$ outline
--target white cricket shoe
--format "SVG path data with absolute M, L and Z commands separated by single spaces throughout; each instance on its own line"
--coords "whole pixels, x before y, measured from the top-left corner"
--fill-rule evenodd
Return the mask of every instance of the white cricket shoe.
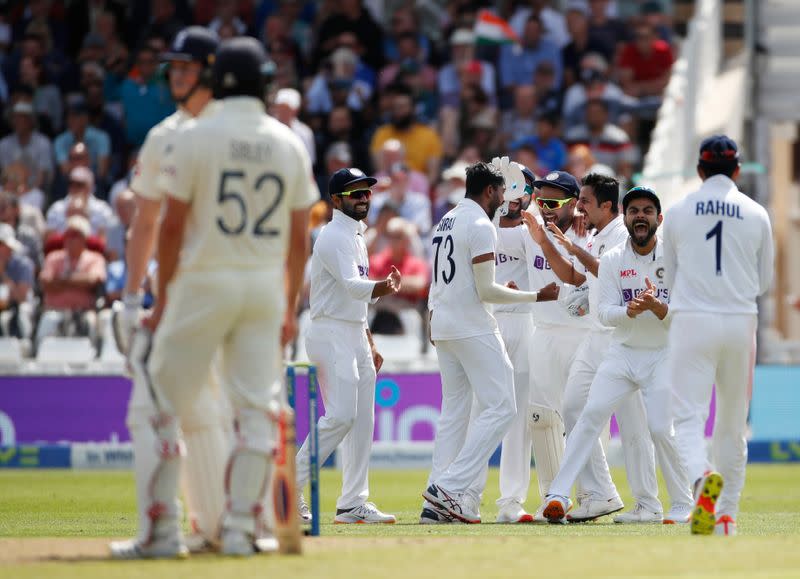
M 222 533 L 220 553 L 227 556 L 238 556 L 236 557 L 253 556 L 257 552 L 252 535 L 239 529 L 229 528 L 225 528 Z
M 456 493 L 450 492 L 436 484 L 432 484 L 422 493 L 422 497 L 439 509 L 443 510 L 455 519 L 468 524 L 476 524 L 481 522 L 480 515 L 474 505 L 474 501 L 464 493 Z
M 156 539 L 147 543 L 136 539 L 112 542 L 109 546 L 112 559 L 120 560 L 155 559 L 185 558 L 189 556 L 189 552 L 180 535 Z
M 419 523 L 424 525 L 447 524 L 451 524 L 456 522 L 450 515 L 445 512 L 439 511 L 431 507 L 423 507 L 422 511 L 420 515 Z
M 734 519 L 728 515 L 723 515 L 718 518 L 715 525 L 714 534 L 722 536 L 733 536 L 737 534 L 736 523 Z
M 338 510 L 334 520 L 334 524 L 395 524 L 396 518 L 394 515 L 382 513 L 372 502 L 367 502 L 363 504 L 348 510 Z
M 691 519 L 691 515 L 693 508 L 693 504 L 687 504 L 683 505 L 673 505 L 664 517 L 663 524 L 688 524 Z
M 518 501 L 510 501 L 501 507 L 496 518 L 496 522 L 502 524 L 532 523 L 534 519 L 533 516 L 526 512 Z
M 547 495 L 543 504 L 542 513 L 549 523 L 558 524 L 567 524 L 567 514 L 572 508 L 572 500 L 566 497 L 555 495 Z
M 645 509 L 640 503 L 636 503 L 635 507 L 629 511 L 618 515 L 613 518 L 614 523 L 623 524 L 660 524 L 663 520 L 662 512 L 655 512 Z
M 310 511 L 309 507 L 305 500 L 303 495 L 301 493 L 298 498 L 298 506 L 297 504 L 298 515 L 302 523 L 310 523 L 312 520 L 312 515 Z
M 623 509 L 624 505 L 619 496 L 606 500 L 601 500 L 588 497 L 584 498 L 579 506 L 567 516 L 567 520 L 572 523 L 578 523 L 591 521 L 596 519 L 619 511 Z
M 276 537 L 267 531 L 262 531 L 259 537 L 253 541 L 253 545 L 257 553 L 262 553 L 264 554 L 277 552 L 279 548 L 279 543 Z

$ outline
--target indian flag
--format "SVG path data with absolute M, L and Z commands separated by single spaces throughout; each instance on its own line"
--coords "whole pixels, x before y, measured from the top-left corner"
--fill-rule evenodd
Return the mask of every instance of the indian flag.
M 506 21 L 488 10 L 481 10 L 478 14 L 474 28 L 477 44 L 507 44 L 518 43 L 519 41 L 515 32 Z

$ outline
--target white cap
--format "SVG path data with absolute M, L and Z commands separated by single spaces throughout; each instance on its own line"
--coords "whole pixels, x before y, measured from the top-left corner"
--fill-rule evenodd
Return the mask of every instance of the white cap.
M 92 172 L 88 167 L 79 166 L 74 168 L 70 171 L 69 178 L 72 181 L 76 181 L 87 184 L 89 188 L 93 187 L 94 183 L 94 176 Z
M 300 110 L 302 98 L 298 91 L 292 88 L 281 88 L 276 94 L 274 101 L 275 105 L 285 105 L 295 111 Z
M 442 179 L 446 180 L 457 179 L 466 182 L 466 170 L 469 164 L 463 161 L 457 160 L 442 172 Z
M 1 243 L 9 247 L 12 251 L 17 252 L 22 251 L 23 247 L 21 243 L 16 238 L 14 230 L 11 226 L 5 223 L 0 223 L 0 243 Z
M 23 114 L 34 115 L 34 110 L 32 105 L 30 102 L 20 101 L 13 105 L 12 112 L 15 114 Z
M 455 45 L 473 45 L 475 42 L 475 36 L 474 32 L 465 28 L 461 28 L 454 31 L 450 39 L 450 44 L 454 46 Z
M 85 217 L 78 215 L 73 215 L 67 219 L 65 231 L 74 230 L 82 234 L 84 238 L 89 236 L 91 229 L 90 223 Z

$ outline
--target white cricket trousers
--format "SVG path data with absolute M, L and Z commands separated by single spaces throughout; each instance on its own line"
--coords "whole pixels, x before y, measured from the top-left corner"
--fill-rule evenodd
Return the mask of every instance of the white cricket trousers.
M 555 411 L 563 417 L 564 395 L 568 378 L 580 345 L 586 336 L 587 330 L 580 328 L 553 326 L 537 327 L 531 343 L 531 365 L 536 369 L 531 374 L 531 396 L 529 401 L 531 405 L 544 407 Z
M 369 494 L 368 471 L 373 438 L 376 372 L 364 324 L 320 318 L 312 321 L 306 341 L 306 347 L 309 359 L 318 369 L 319 384 L 325 407 L 325 415 L 318 419 L 318 437 L 319 463 L 323 464 L 340 444 L 343 483 L 341 496 L 337 499 L 337 509 L 349 509 L 359 506 L 367 501 Z M 302 489 L 310 478 L 308 438 L 296 455 L 298 489 Z
M 724 480 L 723 491 L 717 505 L 717 514 L 736 518 L 744 482 L 747 457 L 746 426 L 755 360 L 757 317 L 753 315 L 716 314 L 677 312 L 673 314 L 669 337 L 669 358 L 670 378 L 675 390 L 674 422 L 679 451 L 686 460 L 690 483 L 696 481 L 708 470 L 718 469 Z M 707 456 L 704 432 L 713 384 L 716 384 L 716 416 L 713 434 L 713 462 Z
M 660 510 L 657 480 L 655 476 L 655 459 L 653 445 L 648 432 L 645 410 L 641 395 L 636 394 L 623 400 L 615 412 L 620 431 L 626 465 L 641 465 L 640 468 L 627 469 L 628 481 L 635 500 L 643 506 L 653 510 Z M 564 396 L 564 420 L 568 438 L 585 406 L 595 374 L 606 357 L 611 341 L 611 331 L 591 330 L 580 345 L 570 372 Z M 596 438 L 593 443 L 590 457 L 577 479 L 580 498 L 587 495 L 600 500 L 607 500 L 618 496 L 618 492 L 611 478 L 606 459 L 600 440 Z
M 663 362 L 667 357 L 666 348 L 651 350 L 635 349 L 614 342 L 609 348 L 591 386 L 585 407 L 568 438 L 562 466 L 551 486 L 551 493 L 568 497 L 572 486 L 589 457 L 594 443 L 620 403 L 641 391 L 646 411 L 649 430 L 673 506 L 679 505 L 686 506 L 693 503 L 685 464 L 680 457 L 675 440 L 672 421 L 672 390 L 669 380 L 668 368 Z M 637 464 L 628 466 L 628 471 L 651 466 Z
M 494 333 L 455 340 L 435 340 L 442 381 L 442 405 L 434 445 L 432 470 L 428 481 L 453 492 L 467 492 L 481 474 L 492 454 L 508 431 L 516 415 L 513 369 L 500 334 Z M 473 397 L 477 400 L 477 414 L 470 420 Z
M 517 412 L 506 435 L 502 441 L 499 474 L 500 497 L 496 502 L 500 508 L 511 502 L 524 503 L 527 497 L 531 473 L 531 440 L 527 409 L 530 395 L 530 350 L 531 338 L 535 334 L 532 314 L 523 312 L 494 312 L 499 330 L 513 369 L 515 398 Z M 480 496 L 485 486 L 488 467 L 488 462 L 470 491 L 474 495 Z M 472 416 L 478 416 L 477 401 Z

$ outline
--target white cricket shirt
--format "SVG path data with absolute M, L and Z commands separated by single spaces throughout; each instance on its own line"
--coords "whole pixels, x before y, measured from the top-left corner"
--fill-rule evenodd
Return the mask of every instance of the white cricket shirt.
M 499 243 L 496 249 L 495 258 L 495 279 L 498 284 L 504 286 L 509 282 L 513 281 L 521 291 L 527 291 L 531 290 L 525 257 L 503 252 L 502 243 Z M 492 308 L 495 313 L 499 312 L 508 313 L 525 313 L 529 314 L 534 304 L 530 303 L 514 303 L 510 304 L 492 304 Z M 497 227 L 498 237 L 503 230 L 513 230 L 523 226 L 517 226 L 512 228 L 507 228 Z
M 377 282 L 369 280 L 369 262 L 366 244 L 363 235 L 366 225 L 349 217 L 335 208 L 332 220 L 322 228 L 315 243 L 311 259 L 310 310 L 312 319 L 327 318 L 346 322 L 359 323 L 366 326 L 367 320 L 367 304 L 373 300 L 371 296 Z
M 171 141 L 179 127 L 193 118 L 184 110 L 179 108 L 176 112 L 166 118 L 149 130 L 139 152 L 130 185 L 131 190 L 141 197 L 156 201 L 162 200 L 164 194 L 159 188 L 157 182 L 163 156 L 167 143 Z
M 605 252 L 623 243 L 628 239 L 629 235 L 622 215 L 618 215 L 600 231 L 589 237 L 586 249 L 593 257 L 600 259 Z M 607 331 L 611 329 L 600 322 L 599 315 L 599 289 L 597 277 L 584 269 L 589 287 L 589 311 L 587 315 L 592 330 Z
M 625 242 L 605 252 L 600 261 L 598 281 L 599 295 L 599 320 L 603 325 L 614 327 L 613 341 L 636 349 L 659 349 L 667 346 L 670 313 L 661 321 L 652 311 L 646 311 L 633 318 L 627 316 L 627 305 L 647 289 L 645 278 L 649 279 L 657 288 L 655 296 L 659 300 L 668 304 L 670 300 L 670 290 L 665 280 L 663 261 L 663 243 L 659 239 L 652 252 L 646 255 L 640 255 L 633 249 L 630 238 Z
M 528 278 L 528 286 L 531 291 L 536 291 L 553 282 L 562 287 L 563 283 L 554 273 L 540 246 L 532 239 L 525 225 L 514 228 L 507 228 L 498 230 L 498 251 L 525 259 Z M 588 321 L 587 316 L 579 317 L 572 317 L 563 306 L 556 301 L 537 302 L 530 305 L 536 327 L 569 327 L 588 328 Z M 579 271 L 583 272 L 583 268 L 574 256 L 568 254 L 548 230 L 547 235 L 560 254 L 575 265 Z M 587 237 L 578 237 L 571 228 L 564 234 L 579 247 L 585 247 Z M 537 221 L 544 227 L 544 223 L 540 216 L 536 216 Z
M 490 306 L 481 301 L 477 292 L 472 266 L 473 257 L 496 252 L 497 241 L 496 230 L 483 209 L 474 200 L 465 198 L 443 217 L 432 232 L 432 271 L 428 305 L 431 312 L 431 339 L 436 340 L 460 339 L 498 332 L 496 321 L 490 312 Z
M 770 222 L 766 209 L 739 191 L 732 180 L 722 175 L 716 175 L 706 180 L 698 191 L 689 194 L 666 212 L 663 227 L 665 269 L 668 280 L 673 280 L 672 311 L 748 314 L 757 314 L 756 298 L 767 291 L 771 283 L 774 270 L 774 249 Z
M 236 97 L 222 100 L 216 113 L 186 122 L 173 141 L 165 144 L 164 158 L 157 184 L 165 193 L 192 206 L 186 228 L 179 268 L 186 270 L 230 269 L 284 270 L 291 211 L 306 208 L 320 198 L 312 176 L 310 160 L 302 142 L 289 128 L 265 114 L 262 101 L 249 97 Z

